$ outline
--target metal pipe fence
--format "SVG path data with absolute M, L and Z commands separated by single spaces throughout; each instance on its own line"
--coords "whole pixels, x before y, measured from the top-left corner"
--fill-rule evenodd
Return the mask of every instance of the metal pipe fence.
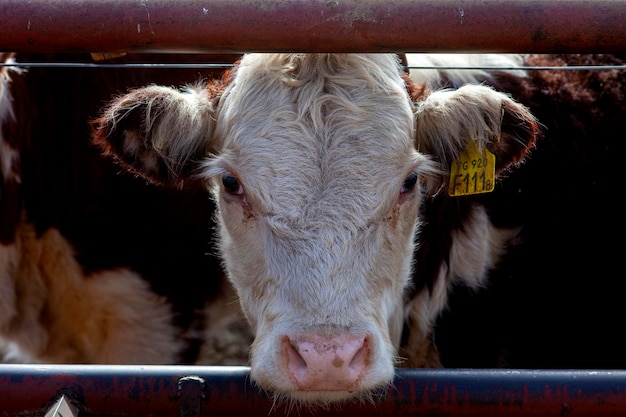
M 593 53 L 626 51 L 626 0 L 397 0 L 391 1 L 369 0 L 293 0 L 271 1 L 241 0 L 1 0 L 0 5 L 0 51 L 31 52 L 250 52 L 295 51 L 318 52 L 474 52 Z
M 306 1 L 198 0 L 0 0 L 0 51 L 25 52 L 127 52 L 234 53 L 256 51 L 359 52 L 593 52 L 626 52 L 626 1 L 612 0 L 481 0 L 397 0 L 393 1 L 337 0 Z M 312 409 L 291 408 L 290 404 L 277 402 L 251 384 L 248 367 L 50 365 L 26 365 L 0 364 L 0 416 L 216 416 L 329 415 L 428 416 L 626 416 L 626 371 L 421 369 L 398 369 L 393 385 L 372 400 Z
M 583 417 L 622 416 L 626 414 L 626 371 L 435 369 L 398 369 L 392 386 L 370 401 L 307 409 L 291 408 L 289 404 L 277 403 L 251 383 L 248 367 L 60 365 L 1 365 L 0 370 L 0 416 L 42 416 L 59 408 L 61 399 L 74 410 L 74 416 L 185 416 L 236 416 L 259 417 L 288 415 L 343 416 L 508 416 Z

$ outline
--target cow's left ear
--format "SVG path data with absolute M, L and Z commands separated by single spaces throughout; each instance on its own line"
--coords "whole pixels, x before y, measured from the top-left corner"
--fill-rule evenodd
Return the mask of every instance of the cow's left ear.
M 512 99 L 509 95 L 498 92 L 490 87 L 482 85 L 466 85 L 455 90 L 445 90 L 432 92 L 422 100 L 416 103 L 416 146 L 419 152 L 427 154 L 439 163 L 442 172 L 447 173 L 438 179 L 439 183 L 431 185 L 432 189 L 438 189 L 449 183 L 449 173 L 451 167 L 468 148 L 473 147 L 480 153 L 485 149 L 495 155 L 495 174 L 500 175 L 506 170 L 520 163 L 534 147 L 539 133 L 539 124 L 528 108 Z
M 190 86 L 180 90 L 168 87 L 154 85 L 133 90 L 112 100 L 103 110 L 100 117 L 92 122 L 92 141 L 103 150 L 104 156 L 110 157 L 128 171 L 138 175 L 155 184 L 182 188 L 184 183 L 194 182 L 193 175 L 198 163 L 210 153 L 215 153 L 213 137 L 218 93 L 207 86 L 201 85 Z

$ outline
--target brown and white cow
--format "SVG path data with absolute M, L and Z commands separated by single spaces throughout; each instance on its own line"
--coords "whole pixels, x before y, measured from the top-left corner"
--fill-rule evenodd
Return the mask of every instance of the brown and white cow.
M 623 157 L 626 153 L 623 129 L 626 112 L 626 70 L 626 56 L 602 54 L 572 54 L 568 55 L 529 55 L 518 58 L 523 65 L 531 67 L 571 67 L 564 70 L 528 70 L 523 73 L 493 73 L 487 82 L 526 105 L 541 124 L 541 136 L 527 161 L 502 179 L 492 193 L 452 199 L 441 193 L 424 203 L 422 215 L 424 219 L 412 282 L 410 309 L 402 355 L 407 356 L 432 338 L 438 352 L 435 356 L 443 366 L 471 368 L 626 369 L 626 341 L 622 334 L 624 284 L 621 271 L 624 248 L 623 181 Z M 519 229 L 519 233 L 502 254 L 497 265 L 485 269 L 483 274 L 475 267 L 490 234 L 485 234 L 485 219 L 500 231 Z M 443 72 L 441 82 L 453 86 Z M 408 58 L 419 65 L 420 56 Z M 424 333 L 414 332 L 414 328 L 426 329 Z M 425 300 L 434 308 L 424 307 Z M 423 324 L 430 318 L 432 326 Z M 460 245 L 463 240 L 473 245 Z M 417 314 L 426 311 L 427 317 Z
M 191 85 L 181 89 L 154 85 L 136 89 L 114 99 L 94 125 L 94 142 L 123 167 L 153 183 L 175 188 L 200 185 L 212 194 L 217 206 L 218 244 L 223 263 L 256 337 L 251 347 L 251 375 L 256 384 L 281 398 L 312 404 L 366 397 L 392 380 L 395 366 L 403 361 L 398 355 L 405 315 L 405 298 L 410 292 L 416 237 L 429 239 L 420 234 L 421 212 L 425 199 L 447 194 L 451 167 L 473 146 L 481 164 L 487 150 L 496 156 L 487 163 L 497 176 L 520 162 L 535 142 L 538 126 L 528 109 L 508 96 L 484 85 L 464 85 L 457 89 L 431 91 L 426 84 L 414 84 L 404 75 L 397 56 L 388 54 L 248 54 L 223 81 Z M 508 229 L 500 233 L 478 209 L 472 213 L 484 241 L 464 241 L 449 250 L 455 268 L 477 268 L 461 259 L 469 244 L 486 259 L 480 269 L 452 270 L 448 274 L 480 275 L 495 262 L 504 245 L 514 234 Z M 444 306 L 432 306 L 418 294 L 409 302 L 426 308 L 408 306 L 410 320 L 423 320 L 428 327 Z M 429 292 L 447 292 L 449 282 L 436 283 Z M 420 345 L 418 351 L 430 340 L 419 333 Z
M 51 68 L 0 67 L 0 341 L 8 348 L 7 361 L 62 363 L 245 364 L 247 360 L 246 326 L 211 245 L 213 204 L 202 191 L 153 188 L 103 158 L 89 140 L 89 120 L 97 116 L 100 107 L 114 94 L 150 83 L 180 84 L 200 80 L 202 69 L 84 68 L 70 66 Z M 5 54 L 2 62 L 67 62 L 71 65 L 91 60 L 88 54 L 20 55 Z M 235 56 L 204 56 L 151 55 L 120 58 L 116 63 L 212 60 L 231 63 Z

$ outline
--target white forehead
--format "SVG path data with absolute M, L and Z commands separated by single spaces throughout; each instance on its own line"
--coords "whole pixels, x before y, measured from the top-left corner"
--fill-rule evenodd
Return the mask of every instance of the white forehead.
M 359 215 L 374 215 L 382 200 L 396 193 L 404 177 L 417 163 L 418 156 L 413 145 L 413 110 L 401 76 L 398 59 L 392 54 L 357 55 L 353 54 L 252 54 L 244 57 L 233 82 L 221 100 L 216 132 L 223 145 L 221 155 L 215 164 L 236 174 L 260 210 L 273 215 L 292 208 L 294 217 L 303 217 L 302 209 L 308 208 L 322 216 L 326 207 L 335 211 L 342 208 L 364 210 Z M 358 204 L 344 205 L 336 202 L 359 199 Z

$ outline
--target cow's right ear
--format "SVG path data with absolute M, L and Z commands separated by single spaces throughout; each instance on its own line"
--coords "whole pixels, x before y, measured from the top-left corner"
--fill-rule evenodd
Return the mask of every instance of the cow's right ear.
M 104 155 L 110 157 L 127 170 L 144 178 L 152 183 L 169 186 L 182 187 L 186 180 L 191 179 L 197 162 L 213 151 L 211 146 L 215 123 L 216 93 L 204 85 L 200 84 L 180 90 L 155 85 L 133 90 L 116 98 L 104 108 L 99 118 L 92 122 L 92 141 L 102 150 Z

